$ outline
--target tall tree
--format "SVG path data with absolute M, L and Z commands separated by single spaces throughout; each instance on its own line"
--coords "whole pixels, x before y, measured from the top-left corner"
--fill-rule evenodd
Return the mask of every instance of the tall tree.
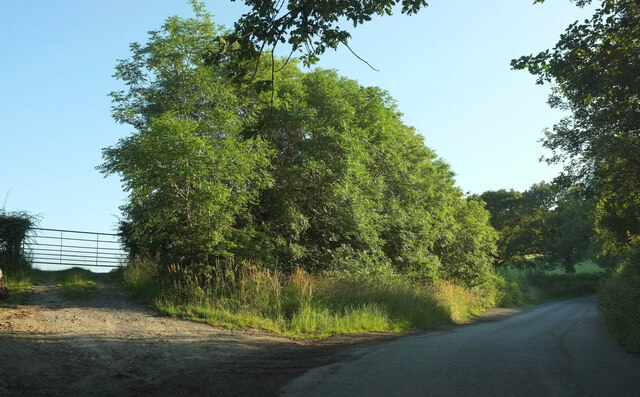
M 594 232 L 594 210 L 593 199 L 585 198 L 585 194 L 577 185 L 568 189 L 564 189 L 557 197 L 553 210 L 547 214 L 547 235 L 544 243 L 547 262 L 552 265 L 561 265 L 569 275 L 575 272 L 575 264 L 592 256 L 591 249 L 591 242 Z
M 462 192 L 454 186 L 453 174 L 447 165 L 438 159 L 413 129 L 403 124 L 393 99 L 379 88 L 359 86 L 355 81 L 338 76 L 335 71 L 317 70 L 307 74 L 291 72 L 289 76 L 278 77 L 275 104 L 263 120 L 261 133 L 273 146 L 275 153 L 272 164 L 275 183 L 261 194 L 260 205 L 255 208 L 255 216 L 270 234 L 279 258 L 285 263 L 314 270 L 333 269 L 355 272 L 368 272 L 389 269 L 427 279 L 446 277 L 473 283 L 487 269 L 494 246 L 494 234 L 488 224 L 486 211 L 462 198 Z
M 477 202 L 464 200 L 448 165 L 436 157 L 413 128 L 405 125 L 391 96 L 378 88 L 360 86 L 356 81 L 341 77 L 334 71 L 318 70 L 303 74 L 294 61 L 273 59 L 267 53 L 258 65 L 258 79 L 235 79 L 245 69 L 219 44 L 222 33 L 196 3 L 196 18 L 169 18 L 161 30 L 152 33 L 146 45 L 132 44 L 132 58 L 119 62 L 115 74 L 129 86 L 127 91 L 114 93 L 114 118 L 137 129 L 131 136 L 104 150 L 103 173 L 120 175 L 131 199 L 123 209 L 126 217 L 123 227 L 129 246 L 138 252 L 160 255 L 165 261 L 207 265 L 222 256 L 234 256 L 237 260 L 258 259 L 262 264 L 289 269 L 301 267 L 311 271 L 332 270 L 364 275 L 374 272 L 398 272 L 429 280 L 447 278 L 472 285 L 483 282 L 491 271 L 489 256 L 495 248 L 494 231 L 487 222 L 488 214 Z M 263 84 L 272 75 L 276 85 Z
M 99 168 L 105 175 L 120 174 L 130 202 L 123 208 L 125 218 L 124 229 L 128 243 L 136 251 L 160 254 L 168 262 L 206 263 L 212 257 L 230 255 L 244 235 L 251 232 L 251 221 L 248 217 L 248 207 L 257 197 L 257 193 L 272 181 L 268 172 L 269 150 L 260 138 L 245 140 L 242 134 L 245 125 L 253 121 L 248 115 L 255 111 L 257 101 L 249 95 L 239 95 L 237 87 L 228 78 L 229 62 L 221 62 L 214 67 L 204 63 L 203 53 L 216 49 L 221 31 L 202 8 L 195 7 L 196 17 L 191 19 L 169 18 L 160 30 L 151 32 L 147 45 L 131 44 L 132 57 L 118 62 L 115 76 L 126 84 L 128 91 L 113 92 L 113 117 L 119 122 L 133 126 L 136 130 L 131 136 L 121 139 L 115 146 L 103 149 L 104 162 Z
M 547 132 L 543 144 L 554 153 L 547 161 L 565 164 L 565 177 L 571 180 L 589 180 L 599 191 L 599 229 L 625 246 L 629 236 L 640 234 L 640 3 L 634 0 L 604 0 L 591 19 L 571 24 L 553 50 L 522 57 L 511 62 L 515 69 L 526 69 L 538 77 L 538 84 L 549 83 L 554 87 L 548 103 L 553 107 L 569 111 L 571 115 L 562 120 Z
M 486 203 L 486 208 L 491 213 L 490 222 L 499 234 L 497 254 L 495 258 L 495 265 L 512 264 L 526 265 L 528 257 L 544 255 L 546 253 L 544 240 L 547 232 L 546 218 L 554 203 L 554 190 L 550 184 L 542 182 L 534 185 L 524 192 L 502 190 L 485 192 L 478 198 Z

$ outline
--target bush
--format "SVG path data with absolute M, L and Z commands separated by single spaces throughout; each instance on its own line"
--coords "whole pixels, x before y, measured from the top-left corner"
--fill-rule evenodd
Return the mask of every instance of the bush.
M 3 209 L 0 209 L 0 267 L 7 273 L 27 271 L 32 268 L 23 249 L 23 244 L 29 230 L 33 228 L 36 218 L 26 212 L 7 212 Z
M 602 287 L 599 294 L 601 311 L 604 319 L 613 336 L 629 350 L 635 352 L 640 352 L 640 250 L 629 258 L 624 260 Z

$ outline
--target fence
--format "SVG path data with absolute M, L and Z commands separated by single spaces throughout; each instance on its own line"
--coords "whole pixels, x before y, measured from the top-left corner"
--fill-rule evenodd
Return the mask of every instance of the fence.
M 54 265 L 72 267 L 100 267 L 113 268 L 125 265 L 128 257 L 127 253 L 122 246 L 119 235 L 115 234 L 56 229 L 38 228 L 33 228 L 24 242 L 23 250 L 33 265 Z

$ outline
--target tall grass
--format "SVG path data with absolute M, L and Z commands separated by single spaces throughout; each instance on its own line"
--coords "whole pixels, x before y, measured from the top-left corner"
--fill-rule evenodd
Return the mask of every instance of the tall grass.
M 247 327 L 262 329 L 288 336 L 309 338 L 361 332 L 398 332 L 431 327 L 443 324 L 464 322 L 487 307 L 495 298 L 488 299 L 486 293 L 443 282 L 433 285 L 421 285 L 396 275 L 378 276 L 366 280 L 328 274 L 311 275 L 300 269 L 288 274 L 261 268 L 250 263 L 219 262 L 207 268 L 189 269 L 174 265 L 161 269 L 150 260 L 134 260 L 123 272 L 123 280 L 135 294 L 168 314 L 230 328 Z
M 20 303 L 26 300 L 28 296 L 32 291 L 33 285 L 37 283 L 37 277 L 35 272 L 30 269 L 21 269 L 19 270 L 13 270 L 9 272 L 5 272 L 3 278 L 9 290 L 9 298 L 8 303 Z
M 360 332 L 398 332 L 435 327 L 439 325 L 465 322 L 483 310 L 501 305 L 510 307 L 541 303 L 548 300 L 595 293 L 601 276 L 590 273 L 570 275 L 505 269 L 484 284 L 472 289 L 447 282 L 423 284 L 396 274 L 379 275 L 357 278 L 334 274 L 310 274 L 300 269 L 288 274 L 263 268 L 249 262 L 220 261 L 211 266 L 183 267 L 179 265 L 159 266 L 155 260 L 135 259 L 122 272 L 123 281 L 136 297 L 171 315 L 231 328 L 246 327 L 262 329 L 297 338 L 309 338 Z

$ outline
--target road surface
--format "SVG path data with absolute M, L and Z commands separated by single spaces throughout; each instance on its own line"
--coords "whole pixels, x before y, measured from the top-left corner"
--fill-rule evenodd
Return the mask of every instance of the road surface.
M 608 396 L 640 396 L 640 357 L 627 353 L 610 337 L 598 315 L 596 297 L 588 297 L 551 303 L 502 321 L 457 328 L 452 330 L 407 337 L 368 349 L 355 359 L 313 369 L 285 385 L 279 392 L 286 396 Z

